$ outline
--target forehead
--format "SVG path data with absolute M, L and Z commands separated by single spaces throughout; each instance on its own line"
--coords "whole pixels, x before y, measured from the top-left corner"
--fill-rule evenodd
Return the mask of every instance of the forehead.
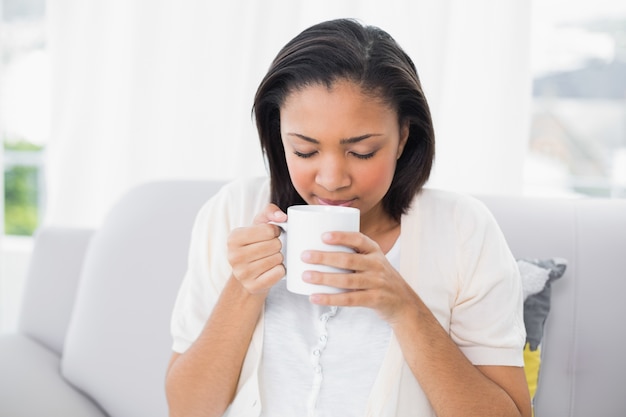
M 323 121 L 336 123 L 340 121 L 346 122 L 350 121 L 365 124 L 387 123 L 391 120 L 397 121 L 397 115 L 394 109 L 382 98 L 373 92 L 364 90 L 360 85 L 348 80 L 339 80 L 329 85 L 319 83 L 303 86 L 289 93 L 280 108 L 281 124 L 286 123 L 308 124 Z

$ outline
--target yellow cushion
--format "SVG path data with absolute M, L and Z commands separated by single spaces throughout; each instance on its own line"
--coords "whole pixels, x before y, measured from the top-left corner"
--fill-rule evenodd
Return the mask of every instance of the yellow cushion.
M 531 398 L 533 400 L 537 389 L 538 379 L 541 361 L 541 349 L 539 348 L 533 351 L 530 348 L 529 343 L 526 343 L 524 350 L 524 369 Z

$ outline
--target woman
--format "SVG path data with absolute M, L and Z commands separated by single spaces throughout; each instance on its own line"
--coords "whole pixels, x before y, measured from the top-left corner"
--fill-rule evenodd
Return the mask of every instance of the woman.
M 167 376 L 167 394 L 172 416 L 352 416 L 530 416 L 530 403 L 522 366 L 524 335 L 521 288 L 516 264 L 494 220 L 482 205 L 471 198 L 423 188 L 431 169 L 434 153 L 434 134 L 429 110 L 413 63 L 386 32 L 348 20 L 336 20 L 315 25 L 299 34 L 280 51 L 256 93 L 254 111 L 261 142 L 272 178 L 236 182 L 227 186 L 202 208 L 193 231 L 188 271 L 179 294 L 172 320 L 174 350 Z M 353 247 L 356 254 L 308 251 L 301 255 L 307 263 L 330 265 L 355 271 L 350 274 L 306 272 L 302 278 L 309 282 L 350 289 L 346 293 L 303 296 L 286 292 L 278 227 L 268 222 L 286 220 L 286 207 L 296 204 L 327 204 L 357 207 L 361 213 L 360 233 L 335 232 L 322 236 L 326 243 Z

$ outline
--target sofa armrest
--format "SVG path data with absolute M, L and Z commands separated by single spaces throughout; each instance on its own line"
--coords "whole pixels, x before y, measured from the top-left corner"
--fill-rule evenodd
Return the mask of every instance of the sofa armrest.
M 0 416 L 23 417 L 41 416 L 52 417 L 105 417 L 106 415 L 94 402 L 74 388 L 60 376 L 60 358 L 55 353 L 23 334 L 2 334 L 0 340 Z

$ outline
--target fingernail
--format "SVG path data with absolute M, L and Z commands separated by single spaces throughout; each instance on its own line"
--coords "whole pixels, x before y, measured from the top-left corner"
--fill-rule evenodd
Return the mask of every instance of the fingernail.
M 330 232 L 326 232 L 322 234 L 322 240 L 325 241 L 331 241 L 333 237 L 333 234 Z
M 309 301 L 314 304 L 318 304 L 321 300 L 321 295 L 319 294 L 313 294 L 309 296 Z
M 278 210 L 273 213 L 274 218 L 278 219 L 282 219 L 285 218 L 286 214 L 279 210 Z
M 307 260 L 308 262 L 311 258 L 311 253 L 308 251 L 303 251 L 301 254 L 301 260 L 306 262 Z
M 302 273 L 302 280 L 306 282 L 311 282 L 312 278 L 312 275 L 310 271 L 306 271 Z

